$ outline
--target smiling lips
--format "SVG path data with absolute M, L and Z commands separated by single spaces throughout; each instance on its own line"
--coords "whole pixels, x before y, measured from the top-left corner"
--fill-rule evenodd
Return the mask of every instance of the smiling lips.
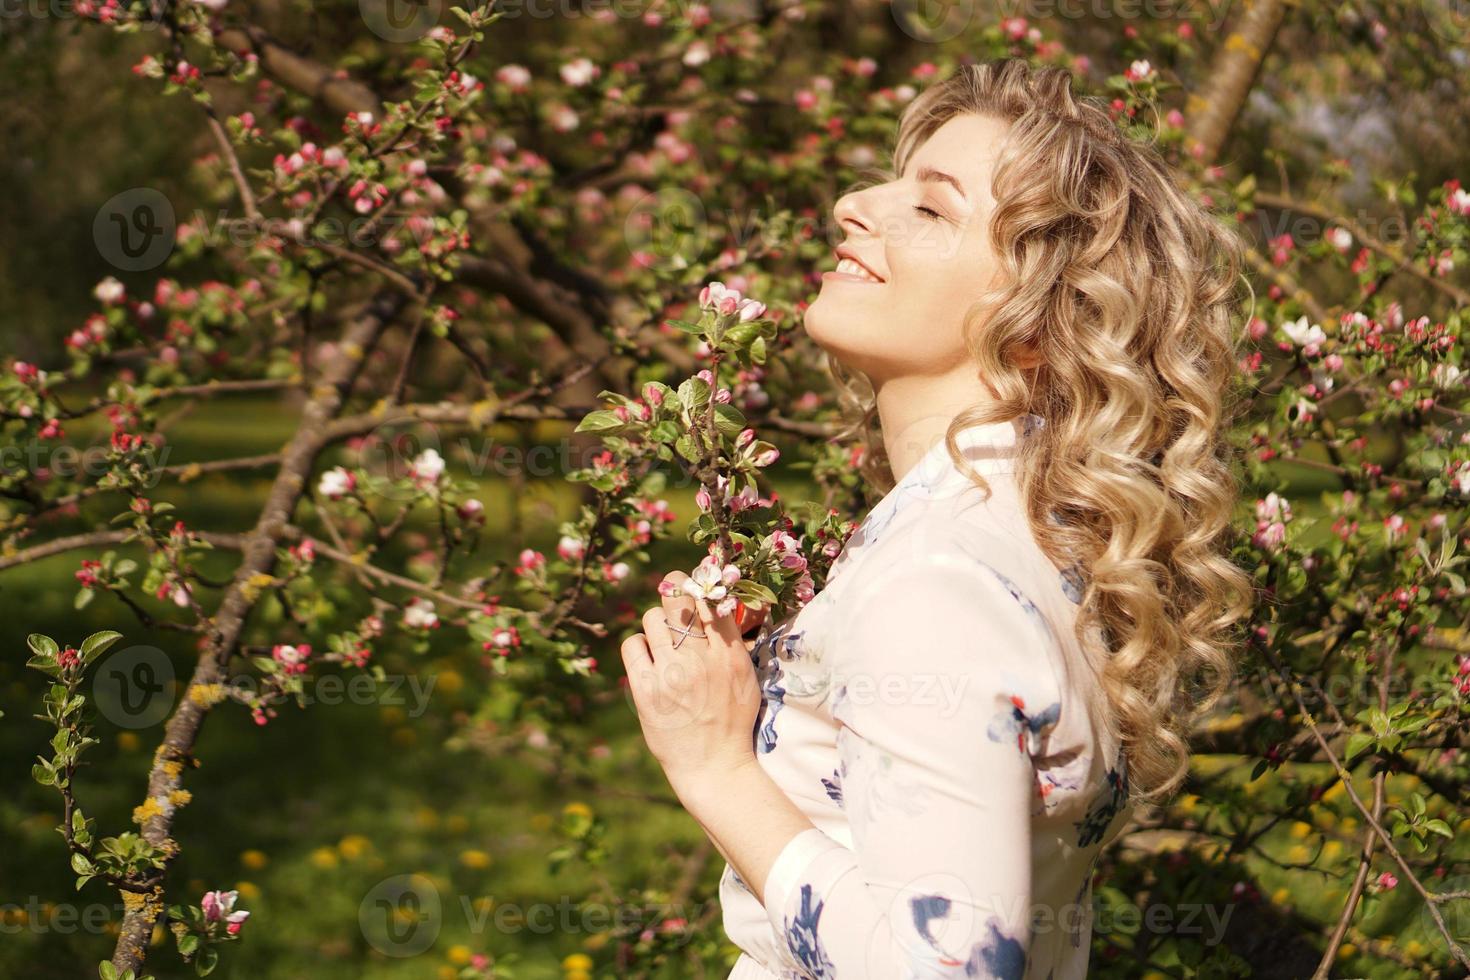
M 849 248 L 838 248 L 836 253 L 838 260 L 834 272 L 839 275 L 861 281 L 873 283 L 881 283 L 885 281 L 874 273 L 853 255 Z

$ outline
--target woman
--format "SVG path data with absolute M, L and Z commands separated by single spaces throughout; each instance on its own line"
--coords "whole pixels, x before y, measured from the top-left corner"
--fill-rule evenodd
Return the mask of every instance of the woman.
M 1239 255 L 1237 242 L 1176 184 L 1154 149 L 1124 139 L 1103 109 L 1073 96 L 1067 72 L 1009 60 L 967 67 L 915 99 L 900 119 L 892 179 L 842 196 L 834 211 L 845 237 L 804 322 L 846 389 L 867 404 L 862 429 L 878 428 L 865 474 L 889 490 L 846 544 L 821 592 L 790 619 L 763 626 L 749 653 L 736 624 L 687 597 L 665 598 L 622 649 L 645 736 L 680 798 L 728 861 L 720 891 L 726 932 L 743 951 L 731 978 L 1083 977 L 1088 966 L 1093 866 L 1138 802 L 1162 800 L 1184 780 L 1190 717 L 1216 701 L 1232 676 L 1233 626 L 1249 607 L 1249 579 L 1221 554 L 1236 497 L 1224 439 Z

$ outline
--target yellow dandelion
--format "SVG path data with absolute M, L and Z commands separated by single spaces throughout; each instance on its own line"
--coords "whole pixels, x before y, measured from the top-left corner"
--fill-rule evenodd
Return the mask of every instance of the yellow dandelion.
M 421 827 L 428 828 L 432 828 L 438 826 L 440 819 L 438 811 L 429 807 L 419 807 L 415 813 L 415 820 Z
M 338 844 L 338 849 L 342 856 L 348 860 L 356 860 L 365 854 L 371 847 L 371 842 L 367 837 L 357 834 L 350 834 L 343 837 Z
M 1427 951 L 1425 946 L 1418 941 L 1411 939 L 1404 944 L 1403 950 L 1405 954 L 1414 959 L 1418 959 L 1424 956 Z
M 452 669 L 446 669 L 439 672 L 436 676 L 436 689 L 447 695 L 452 695 L 458 692 L 463 686 L 463 678 L 458 672 Z
M 259 887 L 253 883 L 248 881 L 240 881 L 235 886 L 235 890 L 238 891 L 241 898 L 252 901 L 258 899 L 261 895 L 261 891 Z
M 580 953 L 573 953 L 565 957 L 562 962 L 562 967 L 566 970 L 590 970 L 593 964 L 592 959 L 587 955 Z
M 140 745 L 140 739 L 134 732 L 121 732 L 117 737 L 117 742 L 120 749 L 127 752 L 132 752 L 137 750 Z
M 1273 904 L 1279 905 L 1283 905 L 1287 904 L 1290 898 L 1290 889 L 1283 887 L 1274 891 L 1271 895 L 1271 900 Z
M 387 724 L 399 724 L 407 717 L 402 708 L 394 705 L 387 705 L 382 707 L 380 713 L 382 721 Z
M 311 862 L 319 868 L 328 869 L 337 867 L 339 863 L 337 853 L 331 847 L 318 847 L 312 853 L 310 857 Z
M 471 950 L 466 946 L 457 944 L 450 947 L 446 955 L 450 963 L 462 966 L 469 963 L 472 955 Z
M 607 933 L 598 933 L 588 936 L 582 943 L 583 947 L 589 950 L 595 951 L 604 947 L 610 939 Z
M 565 972 L 563 980 L 592 980 L 592 973 L 582 970 L 574 970 Z
M 250 870 L 259 870 L 265 867 L 268 862 L 268 857 L 264 852 L 254 849 L 250 849 L 243 852 L 240 857 L 242 865 Z
M 1305 845 L 1298 844 L 1291 847 L 1287 853 L 1287 860 L 1293 863 L 1305 863 L 1309 857 L 1309 852 Z
M 1290 831 L 1292 837 L 1299 838 L 1303 838 L 1310 834 L 1313 830 L 1312 825 L 1302 821 L 1294 821 L 1291 826 Z
M 439 965 L 436 976 L 441 980 L 456 980 L 460 972 L 455 967 L 448 965 Z
M 1346 833 L 1350 833 L 1358 827 L 1358 820 L 1353 817 L 1345 817 L 1341 820 L 1340 829 Z
M 468 868 L 481 869 L 488 867 L 491 863 L 491 856 L 483 850 L 473 849 L 468 849 L 459 854 L 459 861 Z
M 483 914 L 490 912 L 494 907 L 494 901 L 492 897 L 483 896 L 475 899 L 472 904 L 473 909 L 478 913 Z
M 586 804 L 579 802 L 570 802 L 563 809 L 563 814 L 569 816 L 578 816 L 588 818 L 592 817 L 592 810 Z
M 1339 957 L 1345 959 L 1353 956 L 1357 951 L 1356 946 L 1351 943 L 1342 943 L 1339 948 Z
M 1319 799 L 1326 800 L 1332 800 L 1345 793 L 1344 783 L 1339 780 L 1327 789 Z
M 1322 851 L 1322 857 L 1325 859 L 1333 859 L 1339 856 L 1343 849 L 1343 845 L 1341 841 L 1335 840 L 1329 840 L 1324 845 Z

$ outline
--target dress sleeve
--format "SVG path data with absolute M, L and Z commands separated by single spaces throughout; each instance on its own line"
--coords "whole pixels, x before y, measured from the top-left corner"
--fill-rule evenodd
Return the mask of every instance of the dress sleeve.
M 1038 792 L 1032 760 L 1061 714 L 1060 687 L 1052 660 L 1057 641 L 1037 607 L 996 569 L 971 557 L 936 555 L 907 560 L 844 597 L 852 606 L 836 636 L 831 711 L 839 727 L 839 795 L 853 834 L 851 850 L 816 827 L 795 836 L 779 854 L 764 885 L 764 903 L 789 966 L 801 976 L 827 980 L 971 977 L 1021 978 L 1025 972 L 1031 929 L 1031 811 Z

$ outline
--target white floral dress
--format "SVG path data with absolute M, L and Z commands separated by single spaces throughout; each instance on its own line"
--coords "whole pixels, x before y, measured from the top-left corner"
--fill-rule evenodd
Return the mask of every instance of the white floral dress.
M 761 628 L 753 653 L 765 698 L 753 732 L 758 762 L 816 826 L 790 840 L 770 870 L 764 906 L 727 863 L 720 885 L 724 929 L 743 954 L 728 977 L 833 980 L 984 977 L 1072 980 L 1086 976 L 1091 930 L 1091 880 L 1098 855 L 1130 816 L 1125 758 L 1094 679 L 1101 642 L 1084 654 L 1071 629 L 1084 584 L 1077 568 L 1058 569 L 1034 544 L 1014 484 L 1013 464 L 1020 440 L 1042 421 L 1034 415 L 1013 422 L 971 426 L 958 437 L 965 458 L 992 486 L 990 500 L 952 463 L 941 439 L 877 505 L 838 556 L 824 589 L 793 616 Z

